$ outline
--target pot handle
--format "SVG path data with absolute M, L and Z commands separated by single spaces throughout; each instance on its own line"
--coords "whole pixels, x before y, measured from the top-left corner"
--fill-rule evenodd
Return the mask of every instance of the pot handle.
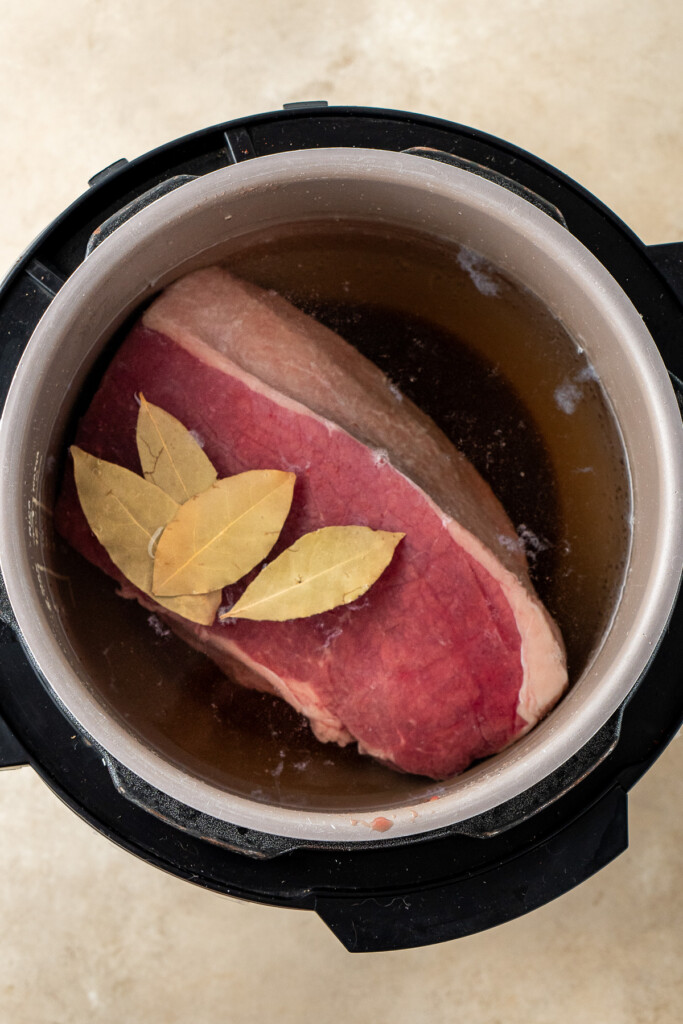
M 486 812 L 452 826 L 453 830 L 463 834 L 485 839 L 509 830 L 544 810 L 572 789 L 606 760 L 616 747 L 620 737 L 625 705 L 622 705 L 580 750 L 549 775 L 530 789 Z
M 567 229 L 567 224 L 563 214 L 556 206 L 532 190 L 504 174 L 487 166 L 449 152 L 426 146 L 416 146 L 402 151 L 408 154 L 434 160 L 451 165 L 482 177 L 504 188 L 527 201 L 555 220 Z
M 647 247 L 648 254 L 661 275 L 673 291 L 679 301 L 683 307 L 683 242 L 652 245 Z M 680 408 L 683 415 L 683 381 L 669 370 L 669 374 Z
M 107 751 L 100 747 L 102 759 L 117 791 L 136 806 L 175 827 L 199 838 L 232 851 L 260 860 L 272 858 L 295 849 L 302 844 L 286 837 L 257 832 L 248 828 L 232 824 L 190 807 L 156 789 L 119 762 Z
M 197 175 L 180 174 L 169 178 L 148 190 L 125 205 L 100 224 L 92 233 L 88 241 L 85 254 L 86 258 L 108 237 L 120 226 L 133 216 L 158 199 L 170 193 L 185 184 L 196 179 Z
M 626 793 L 617 785 L 578 817 L 550 838 L 539 843 L 523 854 L 483 872 L 422 891 L 352 898 L 341 895 L 318 897 L 315 906 L 317 913 L 350 952 L 374 952 L 411 948 L 463 937 L 506 922 L 546 904 L 587 879 L 625 850 L 628 846 Z
M 674 292 L 679 300 L 683 305 L 683 242 L 652 245 L 647 247 L 648 253 L 653 262 Z
M 0 770 L 22 767 L 30 763 L 29 756 L 19 741 L 11 731 L 9 727 L 1 717 L 0 720 Z

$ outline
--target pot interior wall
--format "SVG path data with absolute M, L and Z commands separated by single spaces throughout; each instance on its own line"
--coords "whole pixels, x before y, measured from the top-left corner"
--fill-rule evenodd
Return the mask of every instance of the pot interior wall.
M 611 618 L 621 588 L 628 549 L 629 484 L 624 451 L 609 404 L 585 356 L 543 304 L 467 248 L 380 222 L 323 219 L 258 231 L 210 252 L 244 277 L 279 292 L 338 331 L 378 363 L 401 389 L 427 412 L 473 462 L 501 498 L 526 547 L 535 586 L 563 630 L 573 683 L 580 677 Z M 436 789 L 430 781 L 396 774 L 352 750 L 317 743 L 303 720 L 279 700 L 235 687 L 214 665 L 176 639 L 155 616 L 116 597 L 114 585 L 58 541 L 53 559 L 65 627 L 94 691 L 112 713 L 166 759 L 212 784 L 249 799 L 290 807 L 363 812 L 395 803 L 421 802 Z M 111 339 L 76 403 L 79 411 L 93 394 L 104 363 L 128 326 Z M 75 414 L 59 446 L 66 450 Z

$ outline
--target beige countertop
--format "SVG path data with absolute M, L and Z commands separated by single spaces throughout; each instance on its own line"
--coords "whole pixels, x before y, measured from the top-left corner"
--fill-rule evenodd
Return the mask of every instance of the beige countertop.
M 4 161 L 0 209 L 0 272 L 81 191 L 90 175 L 121 156 L 133 157 L 182 134 L 229 118 L 279 107 L 284 101 L 322 98 L 334 103 L 386 106 L 446 117 L 506 138 L 566 171 L 614 209 L 647 243 L 683 240 L 683 6 L 676 0 L 575 0 L 502 0 L 484 5 L 460 0 L 289 0 L 237 4 L 232 0 L 4 1 L 0 6 L 0 118 Z M 631 849 L 590 881 L 549 906 L 483 934 L 425 949 L 354 957 L 347 953 L 314 915 L 231 902 L 159 872 L 112 845 L 65 808 L 29 768 L 1 774 L 0 782 L 0 1022 L 10 1024 L 71 1024 L 127 1021 L 154 1024 L 315 1020 L 384 1022 L 468 1020 L 472 1024 L 673 1024 L 683 1019 L 683 821 L 683 743 L 678 739 L 629 796 Z

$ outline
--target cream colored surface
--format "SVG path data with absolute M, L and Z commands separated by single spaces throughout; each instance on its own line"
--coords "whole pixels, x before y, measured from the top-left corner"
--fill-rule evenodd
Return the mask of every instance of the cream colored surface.
M 4 270 L 45 224 L 82 191 L 89 176 L 121 155 L 131 157 L 196 128 L 300 99 L 396 107 L 443 116 L 507 138 L 557 165 L 591 189 L 649 243 L 683 239 L 683 6 L 676 0 L 574 0 L 513 0 L 481 4 L 456 0 L 294 0 L 239 4 L 231 0 L 185 2 L 0 0 L 0 120 L 4 155 L 0 215 L 0 269 Z M 0 775 L 0 1022 L 11 1024 L 72 1024 L 127 1021 L 154 1024 L 278 1021 L 469 1022 L 473 1024 L 676 1024 L 683 1018 L 683 742 L 676 741 L 630 796 L 631 850 L 597 876 L 550 906 L 487 933 L 424 950 L 351 957 L 313 915 L 233 903 L 164 875 L 111 845 L 64 808 L 28 768 Z

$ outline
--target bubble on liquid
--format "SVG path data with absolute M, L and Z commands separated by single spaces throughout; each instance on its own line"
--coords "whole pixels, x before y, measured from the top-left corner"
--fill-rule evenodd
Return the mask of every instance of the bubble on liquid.
M 570 415 L 574 413 L 582 397 L 582 393 L 580 388 L 570 380 L 566 380 L 554 390 L 554 398 L 557 405 L 565 414 Z
M 148 624 L 159 638 L 165 638 L 171 636 L 171 630 L 165 626 L 156 614 L 149 615 L 147 620 Z
M 591 364 L 587 363 L 583 368 L 573 375 L 571 379 L 567 378 L 554 390 L 554 399 L 559 408 L 568 415 L 574 413 L 579 403 L 584 396 L 580 385 L 586 383 L 599 380 L 597 373 Z
M 518 536 L 521 544 L 524 549 L 528 561 L 534 563 L 541 552 L 548 550 L 551 545 L 546 539 L 540 537 L 530 528 L 525 524 L 520 524 L 517 529 Z
M 599 378 L 597 373 L 591 364 L 588 364 L 577 373 L 574 379 L 579 382 L 598 381 Z
M 511 535 L 499 534 L 498 539 L 499 543 L 507 550 L 511 552 L 517 552 L 522 546 L 522 541 L 518 538 L 513 538 Z
M 499 287 L 497 283 L 488 271 L 489 265 L 479 254 L 463 247 L 458 253 L 457 260 L 460 267 L 467 272 L 478 291 L 482 294 L 488 296 L 495 296 L 499 294 Z

